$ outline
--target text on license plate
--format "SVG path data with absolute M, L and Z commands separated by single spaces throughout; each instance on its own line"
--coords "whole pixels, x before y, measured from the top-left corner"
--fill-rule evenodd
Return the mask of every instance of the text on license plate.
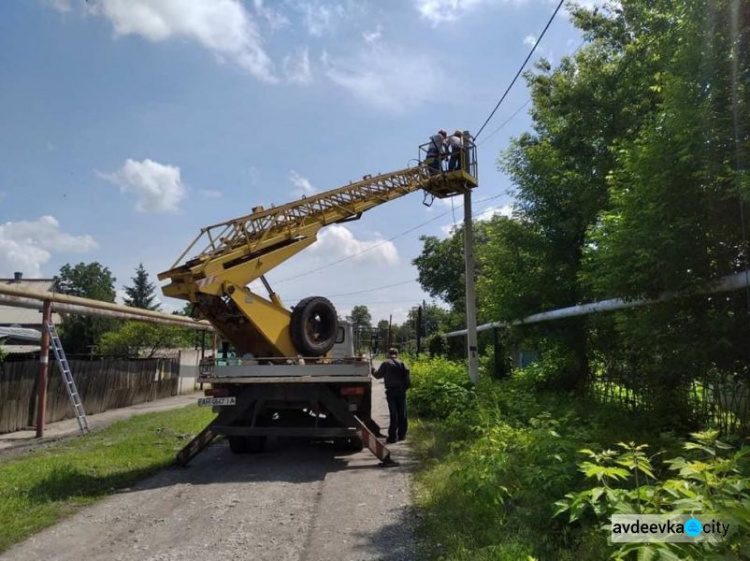
M 232 396 L 233 397 L 214 397 L 198 398 L 198 406 L 219 406 L 236 405 L 236 397 Z

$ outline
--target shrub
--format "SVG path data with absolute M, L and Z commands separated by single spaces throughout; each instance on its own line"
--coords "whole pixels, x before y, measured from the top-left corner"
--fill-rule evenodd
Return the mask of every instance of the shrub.
M 589 449 L 580 450 L 589 458 L 578 466 L 588 479 L 596 480 L 596 486 L 578 492 L 568 493 L 563 500 L 558 501 L 556 516 L 567 514 L 571 522 L 587 522 L 609 532 L 607 524 L 613 514 L 691 514 L 710 513 L 713 518 L 733 522 L 736 529 L 717 543 L 634 543 L 612 544 L 617 548 L 612 557 L 620 559 L 632 554 L 644 559 L 687 559 L 725 558 L 730 554 L 738 555 L 749 550 L 747 534 L 750 529 L 750 446 L 737 450 L 717 440 L 716 431 L 693 433 L 693 441 L 686 442 L 683 447 L 687 454 L 663 461 L 665 475 L 660 478 L 651 458 L 646 455 L 647 444 L 617 443 L 620 451 L 606 450 L 598 454 Z
M 431 357 L 443 357 L 447 355 L 449 348 L 448 341 L 444 334 L 440 333 L 436 333 L 428 337 L 427 346 L 428 351 Z
M 462 364 L 441 358 L 414 361 L 411 366 L 412 378 L 412 389 L 408 392 L 409 405 L 413 412 L 422 417 L 434 419 L 446 419 L 453 413 L 462 413 L 473 407 L 476 397 L 473 385 L 469 381 L 466 369 Z

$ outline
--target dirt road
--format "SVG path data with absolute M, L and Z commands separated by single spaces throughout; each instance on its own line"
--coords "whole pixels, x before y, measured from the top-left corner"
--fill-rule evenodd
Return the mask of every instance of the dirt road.
M 410 462 L 404 444 L 390 445 L 395 459 L 402 463 L 397 468 L 377 468 L 377 460 L 366 451 L 343 456 L 331 446 L 282 441 L 261 455 L 233 456 L 224 440 L 197 457 L 187 468 L 172 468 L 83 511 L 4 553 L 0 561 L 61 560 L 151 561 L 268 560 L 406 560 L 415 558 L 414 517 L 410 509 L 407 473 Z M 374 417 L 384 428 L 388 425 L 382 382 L 374 384 Z

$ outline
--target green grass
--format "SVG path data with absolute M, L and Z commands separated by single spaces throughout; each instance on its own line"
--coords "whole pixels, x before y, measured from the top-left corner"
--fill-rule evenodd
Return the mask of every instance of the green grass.
M 148 414 L 121 421 L 89 435 L 64 441 L 45 449 L 0 461 L 0 552 L 40 530 L 118 490 L 129 486 L 171 464 L 177 452 L 214 417 L 210 410 L 192 406 L 177 410 Z
M 524 561 L 528 559 L 570 561 L 602 561 L 612 553 L 599 529 L 568 523 L 564 517 L 554 517 L 555 501 L 586 484 L 578 466 L 581 448 L 603 449 L 620 440 L 652 443 L 653 451 L 673 448 L 679 441 L 672 435 L 650 430 L 636 417 L 614 405 L 603 405 L 568 394 L 557 394 L 540 391 L 534 378 L 526 375 L 496 383 L 484 376 L 475 391 L 467 395 L 456 390 L 466 379 L 466 372 L 442 361 L 423 361 L 412 366 L 413 386 L 409 399 L 412 422 L 410 443 L 419 461 L 413 488 L 415 502 L 421 514 L 419 528 L 422 559 Z

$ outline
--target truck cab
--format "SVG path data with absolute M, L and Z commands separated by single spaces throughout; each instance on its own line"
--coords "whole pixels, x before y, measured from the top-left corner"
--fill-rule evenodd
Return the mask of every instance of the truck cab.
M 354 357 L 355 350 L 354 347 L 354 336 L 352 324 L 341 320 L 338 325 L 336 338 L 331 353 L 331 357 L 334 359 L 344 359 Z

